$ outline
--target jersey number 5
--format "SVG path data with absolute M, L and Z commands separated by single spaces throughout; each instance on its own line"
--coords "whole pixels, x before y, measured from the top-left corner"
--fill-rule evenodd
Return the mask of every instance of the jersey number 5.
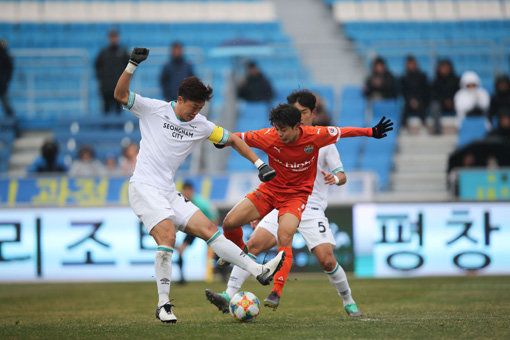
M 318 222 L 319 231 L 320 233 L 324 233 L 326 230 L 326 228 L 324 224 L 322 223 L 324 222 Z

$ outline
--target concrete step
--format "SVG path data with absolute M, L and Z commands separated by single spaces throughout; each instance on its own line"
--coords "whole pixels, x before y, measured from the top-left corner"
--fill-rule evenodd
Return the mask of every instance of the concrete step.
M 23 169 L 32 164 L 35 159 L 39 154 L 39 150 L 38 152 L 30 152 L 16 153 L 12 155 L 9 161 L 9 171 L 14 171 L 19 169 Z
M 383 203 L 398 202 L 398 203 L 405 202 L 409 203 L 416 202 L 445 202 L 454 200 L 449 193 L 445 191 L 437 192 L 430 192 L 423 191 L 419 192 L 386 192 L 380 193 L 375 195 L 374 200 L 377 202 Z
M 414 164 L 427 165 L 434 165 L 440 168 L 447 163 L 448 159 L 448 155 L 444 154 L 425 154 L 407 153 L 402 154 L 397 154 L 395 157 L 394 163 L 398 165 Z
M 417 182 L 440 183 L 446 183 L 446 172 L 438 172 L 418 173 L 412 172 L 406 173 L 401 172 L 397 172 L 392 174 L 391 179 L 392 183 L 413 183 Z
M 27 133 L 22 136 L 14 141 L 12 149 L 13 153 L 18 152 L 32 151 L 36 150 L 38 153 L 41 147 L 45 140 L 52 137 L 52 133 L 37 133 L 31 132 L 33 133 Z
M 394 192 L 413 192 L 417 193 L 426 192 L 443 192 L 447 190 L 446 186 L 446 182 L 440 181 L 428 181 L 422 180 L 424 181 L 416 181 L 412 182 L 404 181 L 396 181 L 392 183 L 392 188 Z
M 419 136 L 415 137 L 407 136 L 400 136 L 398 142 L 398 149 L 400 153 L 449 153 L 454 150 L 457 144 L 457 136 L 441 136 L 436 138 L 428 136 Z

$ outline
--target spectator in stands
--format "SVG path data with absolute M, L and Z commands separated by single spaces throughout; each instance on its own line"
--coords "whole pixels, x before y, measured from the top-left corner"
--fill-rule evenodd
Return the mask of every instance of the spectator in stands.
M 95 154 L 92 148 L 87 146 L 84 146 L 79 149 L 78 159 L 73 162 L 69 171 L 68 175 L 72 177 L 83 176 L 102 176 L 106 174 L 105 169 L 101 162 L 95 158 Z
M 60 160 L 58 156 L 59 150 L 58 144 L 53 140 L 46 140 L 43 144 L 41 148 L 41 154 L 33 163 L 27 170 L 30 173 L 64 173 L 68 170 L 65 164 Z
M 328 126 L 332 125 L 332 123 L 329 115 L 326 109 L 326 106 L 324 100 L 317 94 L 315 94 L 316 100 L 316 112 L 317 112 L 313 119 L 312 124 L 315 126 Z
M 130 143 L 130 144 L 126 146 L 123 150 L 122 155 L 120 162 L 120 167 L 123 175 L 132 175 L 134 171 L 137 159 L 138 151 L 139 153 L 139 148 L 137 144 L 135 143 Z
M 465 71 L 461 78 L 460 85 L 461 89 L 455 94 L 454 102 L 457 120 L 457 127 L 460 127 L 462 120 L 467 116 L 483 116 L 488 117 L 488 111 L 490 103 L 490 97 L 487 91 L 481 87 L 480 79 L 476 73 L 472 71 Z
M 160 83 L 165 101 L 169 101 L 176 100 L 178 89 L 183 80 L 186 78 L 194 76 L 192 65 L 185 60 L 183 56 L 183 50 L 181 42 L 174 42 L 171 47 L 171 59 L 164 66 L 160 78 Z
M 366 79 L 364 90 L 364 94 L 370 99 L 391 99 L 397 97 L 397 90 L 394 77 L 390 71 L 386 69 L 386 64 L 383 58 L 378 57 L 373 61 L 372 71 L 371 75 Z
M 499 119 L 499 116 L 504 112 L 510 111 L 510 79 L 507 75 L 502 75 L 496 78 L 495 85 L 495 92 L 491 99 L 489 111 L 489 120 L 493 123 L 495 118 Z
M 418 64 L 414 56 L 410 55 L 406 59 L 406 73 L 401 78 L 401 84 L 402 94 L 405 100 L 402 118 L 402 126 L 407 128 L 407 121 L 410 115 L 416 115 L 421 119 L 423 127 L 427 130 L 426 119 L 427 108 L 429 103 L 429 87 L 426 74 L 418 68 Z
M 494 137 L 501 138 L 509 142 L 510 142 L 510 108 L 500 111 L 499 116 L 497 127 L 490 132 L 488 136 L 490 137 Z M 510 158 L 510 155 L 507 156 Z
M 247 70 L 247 75 L 241 82 L 238 87 L 237 91 L 238 97 L 247 101 L 251 102 L 266 101 L 270 101 L 273 97 L 273 90 L 271 85 L 269 81 L 260 70 L 255 62 L 249 61 L 246 66 Z
M 192 201 L 206 216 L 210 220 L 216 225 L 220 224 L 219 223 L 219 215 L 217 210 L 214 206 L 211 201 L 198 194 L 195 194 L 193 184 L 187 180 L 183 185 L 181 192 L 187 199 Z M 182 284 L 186 282 L 183 273 L 183 254 L 186 248 L 192 244 L 196 236 L 189 235 L 188 234 L 181 244 L 177 249 L 179 256 L 178 264 L 180 268 L 181 277 L 180 282 Z
M 7 40 L 0 40 L 0 96 L 6 116 L 10 117 L 14 117 L 14 112 L 10 104 L 8 96 L 8 88 L 10 81 L 12 77 L 14 67 L 12 57 L 9 55 L 7 47 Z
M 459 88 L 460 79 L 455 73 L 451 61 L 447 59 L 444 59 L 439 61 L 436 71 L 436 75 L 431 87 L 431 100 L 430 109 L 431 115 L 434 121 L 434 134 L 441 134 L 441 116 L 446 114 L 455 115 L 454 101 L 454 97 Z
M 105 160 L 105 174 L 109 176 L 122 176 L 123 174 L 121 169 L 118 165 L 117 162 L 117 158 L 114 153 L 110 153 L 106 155 Z
M 119 102 L 114 99 L 114 91 L 117 81 L 124 70 L 129 60 L 129 55 L 126 49 L 119 45 L 119 32 L 115 29 L 110 29 L 108 36 L 110 44 L 101 50 L 95 61 L 95 69 L 97 80 L 98 80 L 100 93 L 103 99 L 104 109 L 104 113 L 107 114 L 113 111 L 120 115 L 122 107 Z

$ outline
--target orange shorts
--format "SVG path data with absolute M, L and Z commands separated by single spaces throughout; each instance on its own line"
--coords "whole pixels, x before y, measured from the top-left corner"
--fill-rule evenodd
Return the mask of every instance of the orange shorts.
M 294 214 L 300 222 L 302 214 L 305 209 L 309 194 L 287 194 L 283 195 L 271 192 L 258 189 L 246 195 L 246 196 L 255 206 L 262 218 L 274 209 L 279 210 L 278 218 L 279 217 L 286 213 Z

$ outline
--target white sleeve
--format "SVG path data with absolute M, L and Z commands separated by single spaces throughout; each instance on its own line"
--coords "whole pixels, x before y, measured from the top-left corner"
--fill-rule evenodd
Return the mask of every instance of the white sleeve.
M 128 101 L 124 108 L 134 114 L 136 117 L 141 118 L 145 116 L 154 114 L 158 112 L 163 108 L 169 105 L 167 102 L 160 100 L 148 98 L 142 96 L 130 91 Z
M 340 172 L 344 172 L 344 170 L 342 162 L 338 151 L 335 145 L 331 145 L 327 147 L 326 162 L 328 167 L 333 174 L 336 174 Z

